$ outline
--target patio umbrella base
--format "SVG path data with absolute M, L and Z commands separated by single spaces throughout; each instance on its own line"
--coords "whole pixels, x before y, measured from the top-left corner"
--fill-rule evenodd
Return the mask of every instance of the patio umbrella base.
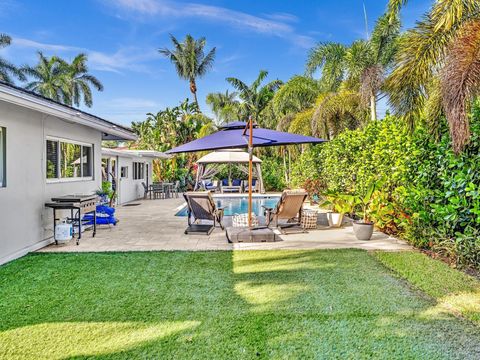
M 260 228 L 238 227 L 226 227 L 226 234 L 227 238 L 230 243 L 267 242 L 273 242 L 282 240 L 275 233 L 272 229 L 264 227 Z

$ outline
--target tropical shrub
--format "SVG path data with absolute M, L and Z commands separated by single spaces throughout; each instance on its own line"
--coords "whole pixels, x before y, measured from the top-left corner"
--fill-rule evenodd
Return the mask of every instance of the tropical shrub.
M 280 158 L 270 158 L 264 157 L 262 164 L 262 173 L 264 184 L 266 191 L 281 191 L 286 188 L 286 185 L 284 176 L 283 165 Z

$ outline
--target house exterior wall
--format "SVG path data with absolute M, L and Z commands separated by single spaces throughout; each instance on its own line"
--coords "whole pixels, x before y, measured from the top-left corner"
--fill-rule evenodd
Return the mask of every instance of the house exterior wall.
M 139 199 L 144 197 L 144 189 L 141 182 L 147 183 L 146 165 L 148 164 L 149 171 L 148 172 L 148 184 L 152 184 L 152 177 L 151 173 L 152 165 L 152 160 L 147 158 L 139 157 L 128 157 L 118 156 L 118 180 L 117 184 L 119 184 L 118 197 L 118 203 L 122 204 Z M 133 162 L 140 162 L 145 164 L 145 170 L 144 179 L 134 180 L 133 177 Z M 128 177 L 124 178 L 120 178 L 121 171 L 121 167 L 126 167 L 124 166 L 128 167 Z
M 0 264 L 8 261 L 44 246 L 53 241 L 53 227 L 52 210 L 44 207 L 45 202 L 49 202 L 52 197 L 75 193 L 91 193 L 101 186 L 101 132 L 82 125 L 75 124 L 9 103 L 0 101 L 0 126 L 6 127 L 6 187 L 0 189 Z M 93 144 L 93 179 L 69 181 L 47 182 L 45 158 L 46 148 L 46 137 L 53 137 Z

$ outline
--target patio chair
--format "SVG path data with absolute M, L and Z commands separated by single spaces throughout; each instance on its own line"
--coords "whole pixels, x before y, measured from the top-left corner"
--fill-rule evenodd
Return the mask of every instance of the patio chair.
M 161 183 L 155 183 L 151 185 L 151 194 L 153 194 L 153 199 L 165 199 L 166 197 L 165 186 Z
M 187 204 L 188 214 L 188 227 L 185 231 L 185 234 L 204 234 L 209 235 L 213 230 L 217 223 L 219 224 L 222 230 L 224 229 L 223 222 L 223 218 L 224 212 L 223 208 L 218 208 L 210 192 L 206 191 L 201 191 L 197 192 L 185 192 L 183 195 Z M 213 225 L 207 224 L 198 224 L 197 222 L 203 220 L 213 221 Z
M 152 198 L 152 189 L 148 186 L 147 185 L 145 182 L 140 183 L 142 184 L 144 191 L 144 199 L 145 199 L 149 196 L 151 200 Z
M 306 191 L 300 189 L 298 190 L 284 190 L 278 203 L 275 208 L 268 208 L 264 206 L 265 210 L 266 223 L 268 227 L 273 223 L 281 232 L 282 234 L 286 234 L 289 228 L 296 231 L 305 232 L 305 230 L 300 226 L 303 208 L 303 204 L 308 195 Z M 286 220 L 286 223 L 279 223 L 279 220 Z
M 174 192 L 175 193 L 175 197 L 177 198 L 179 197 L 180 187 L 181 185 L 179 180 L 176 180 L 172 190 L 172 196 Z

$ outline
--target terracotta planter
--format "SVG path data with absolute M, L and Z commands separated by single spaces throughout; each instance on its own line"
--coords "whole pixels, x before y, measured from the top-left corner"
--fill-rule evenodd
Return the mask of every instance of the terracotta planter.
M 329 212 L 327 215 L 328 222 L 330 227 L 338 228 L 339 227 L 342 225 L 343 219 L 344 214 L 340 213 Z
M 372 223 L 366 223 L 362 221 L 354 221 L 353 224 L 353 230 L 358 240 L 370 240 L 372 236 L 374 228 L 374 224 Z

